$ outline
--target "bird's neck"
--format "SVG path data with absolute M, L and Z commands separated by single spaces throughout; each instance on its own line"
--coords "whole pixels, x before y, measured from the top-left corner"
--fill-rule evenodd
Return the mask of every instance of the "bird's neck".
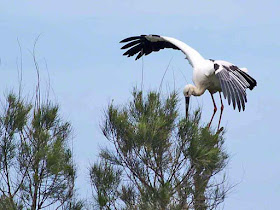
M 189 60 L 191 65 L 195 68 L 201 66 L 201 64 L 205 62 L 205 59 L 194 49 L 188 45 L 184 43 L 181 43 L 185 45 L 184 50 L 185 55 L 186 53 L 186 59 L 188 59 Z
M 183 42 L 179 40 L 169 37 L 165 37 L 165 39 L 169 41 L 178 47 L 181 47 L 181 50 L 186 54 L 186 58 L 189 60 L 190 64 L 194 67 L 201 65 L 205 60 L 197 51 L 190 46 Z
M 192 95 L 195 96 L 201 96 L 205 91 L 205 89 L 203 88 L 199 88 L 194 86 L 195 88 L 194 87 Z

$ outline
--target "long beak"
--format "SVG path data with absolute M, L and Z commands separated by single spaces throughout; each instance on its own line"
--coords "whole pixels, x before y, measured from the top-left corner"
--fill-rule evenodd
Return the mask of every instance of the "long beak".
M 186 111 L 186 119 L 188 117 L 188 113 L 189 105 L 190 97 L 185 97 L 185 101 Z

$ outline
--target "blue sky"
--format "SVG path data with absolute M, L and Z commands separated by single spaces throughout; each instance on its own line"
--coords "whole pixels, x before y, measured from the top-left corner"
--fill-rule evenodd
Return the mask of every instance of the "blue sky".
M 191 67 L 180 52 L 167 50 L 152 54 L 136 62 L 121 55 L 119 40 L 132 35 L 147 34 L 158 34 L 178 38 L 198 50 L 205 58 L 222 59 L 227 60 L 241 67 L 247 67 L 250 74 L 258 81 L 258 85 L 252 92 L 248 91 L 248 101 L 245 112 L 239 112 L 226 105 L 222 122 L 226 129 L 226 147 L 231 156 L 231 161 L 227 169 L 230 183 L 239 183 L 230 194 L 224 205 L 224 209 L 276 209 L 279 205 L 280 191 L 279 168 L 280 156 L 279 149 L 280 145 L 278 128 L 280 112 L 279 66 L 280 44 L 279 40 L 280 24 L 280 2 L 271 0 L 263 2 L 234 0 L 228 1 L 213 0 L 209 1 L 196 0 L 191 1 L 181 0 L 168 1 L 164 0 L 142 1 L 127 0 L 119 1 L 96 0 L 64 1 L 7 1 L 1 0 L 0 5 L 0 25 L 1 29 L 0 50 L 1 63 L 0 68 L 1 81 L 0 92 L 7 93 L 11 88 L 16 89 L 18 83 L 17 74 L 17 61 L 20 56 L 17 38 L 21 44 L 23 59 L 23 80 L 25 93 L 32 95 L 36 75 L 30 52 L 37 36 L 41 35 L 36 50 L 37 59 L 41 67 L 42 83 L 46 83 L 49 73 L 52 88 L 51 97 L 60 104 L 63 118 L 71 122 L 74 129 L 74 150 L 79 172 L 78 186 L 81 197 L 90 197 L 87 167 L 97 159 L 99 148 L 107 144 L 98 126 L 103 118 L 103 111 L 113 98 L 116 103 L 123 104 L 127 102 L 133 87 L 141 84 L 141 69 L 144 64 L 144 84 L 145 90 L 157 89 L 168 63 L 171 61 L 163 86 L 166 94 L 172 88 L 175 80 L 175 88 L 181 91 L 186 83 L 191 83 Z M 207 123 L 211 116 L 213 107 L 210 96 L 207 92 L 201 97 L 191 99 L 192 110 L 201 105 L 203 109 L 203 120 Z M 212 125 L 218 122 L 217 115 Z

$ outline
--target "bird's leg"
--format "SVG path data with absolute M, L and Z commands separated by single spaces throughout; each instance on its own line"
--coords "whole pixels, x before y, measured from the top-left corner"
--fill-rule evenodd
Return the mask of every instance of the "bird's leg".
M 214 98 L 212 92 L 211 94 L 210 92 L 211 96 L 213 102 L 214 108 L 213 114 L 211 118 L 209 125 L 208 123 L 208 128 L 210 128 L 212 121 L 217 110 L 217 109 Z
M 219 92 L 220 99 L 221 103 L 221 111 L 219 119 L 218 128 L 218 132 L 219 130 L 221 120 L 224 107 L 222 100 L 221 93 Z M 222 128 L 221 127 L 221 129 L 222 129 Z

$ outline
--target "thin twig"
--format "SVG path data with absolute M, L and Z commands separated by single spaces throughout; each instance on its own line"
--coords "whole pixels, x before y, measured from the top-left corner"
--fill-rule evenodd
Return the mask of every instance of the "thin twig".
M 143 87 L 144 73 L 144 60 L 142 56 L 141 60 L 142 62 L 142 66 L 141 79 L 141 91 L 143 91 Z M 143 50 L 143 49 L 142 48 L 142 50 Z
M 173 60 L 173 58 L 172 56 L 166 68 L 162 78 L 161 81 L 159 89 L 159 93 L 161 93 L 162 85 L 164 78 L 167 72 L 167 70 L 168 70 L 172 60 Z

